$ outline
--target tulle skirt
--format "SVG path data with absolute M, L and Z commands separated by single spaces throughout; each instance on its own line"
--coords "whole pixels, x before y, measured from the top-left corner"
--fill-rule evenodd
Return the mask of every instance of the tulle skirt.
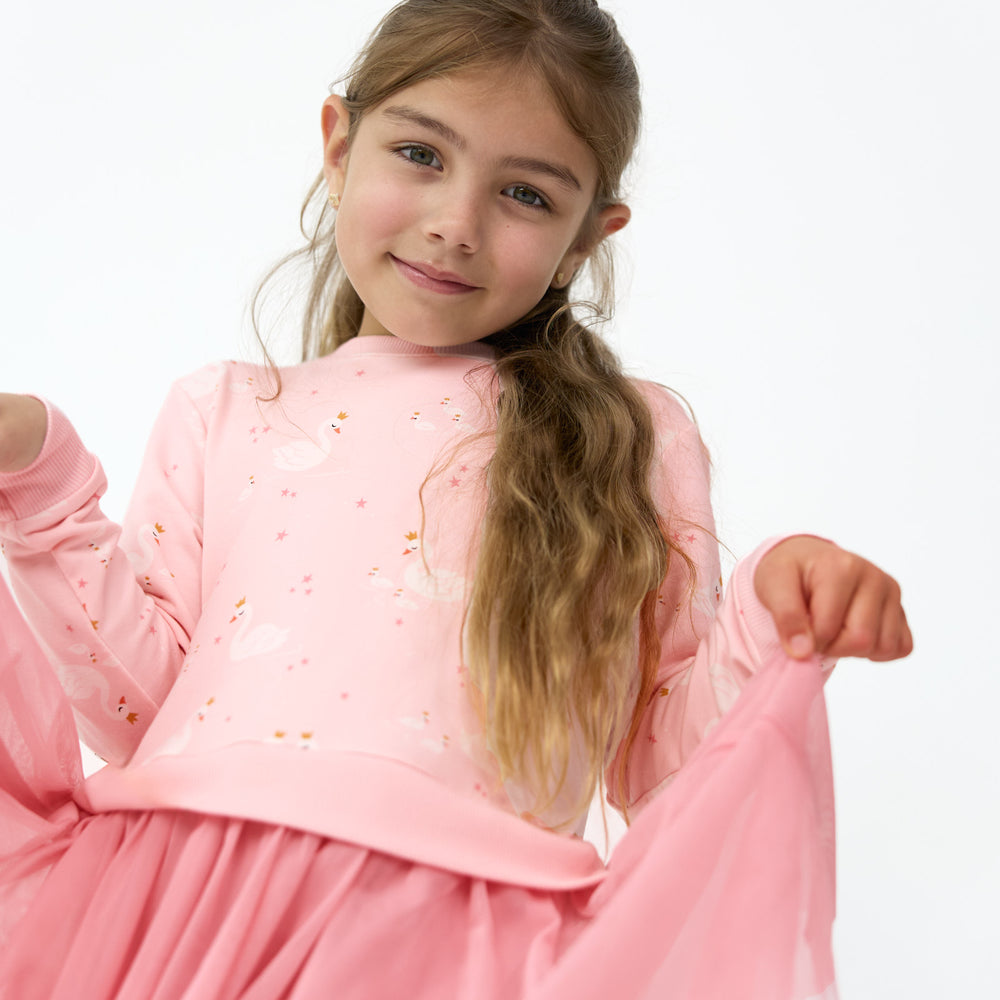
M 411 998 L 415 1000 L 654 1000 L 833 1000 L 836 996 L 831 948 L 835 896 L 832 779 L 819 664 L 779 659 L 766 664 L 670 785 L 643 812 L 614 851 L 605 881 L 584 890 L 539 890 L 478 879 L 306 832 L 239 819 L 173 811 L 86 813 L 71 798 L 83 777 L 71 711 L 61 689 L 0 582 L 0 996 L 7 1000 L 289 1000 Z

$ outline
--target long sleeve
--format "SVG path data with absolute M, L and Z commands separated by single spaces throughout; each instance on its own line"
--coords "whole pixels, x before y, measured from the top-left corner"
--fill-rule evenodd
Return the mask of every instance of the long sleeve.
M 106 760 L 121 764 L 131 756 L 178 674 L 200 608 L 203 424 L 191 401 L 176 386 L 164 405 L 153 432 L 129 512 L 122 527 L 106 518 L 99 505 L 107 483 L 98 459 L 88 453 L 64 414 L 48 405 L 49 426 L 43 450 L 34 463 L 22 471 L 0 476 L 0 531 L 17 599 L 45 648 L 72 703 L 82 739 Z
M 654 495 L 673 542 L 688 557 L 690 564 L 674 552 L 658 599 L 657 628 L 662 645 L 654 692 L 645 706 L 629 763 L 626 785 L 630 814 L 636 814 L 668 784 L 691 753 L 734 702 L 745 683 L 781 646 L 770 615 L 756 597 L 752 579 L 761 557 L 782 539 L 771 538 L 736 564 L 724 596 L 710 497 L 710 464 L 698 431 L 672 396 L 648 383 L 645 387 L 657 427 L 661 451 L 653 476 Z M 609 803 L 621 810 L 616 788 L 617 755 L 606 771 Z

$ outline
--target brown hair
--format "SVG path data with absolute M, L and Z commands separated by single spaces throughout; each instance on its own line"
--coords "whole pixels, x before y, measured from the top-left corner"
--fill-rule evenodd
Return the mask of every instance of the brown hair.
M 567 826 L 585 811 L 609 761 L 623 742 L 616 779 L 617 800 L 626 804 L 627 764 L 642 712 L 653 689 L 660 644 L 653 620 L 657 591 L 675 551 L 693 568 L 687 556 L 669 543 L 648 487 L 656 437 L 649 408 L 608 347 L 574 315 L 566 287 L 550 290 L 525 318 L 485 339 L 496 349 L 495 386 L 499 387 L 494 452 L 488 471 L 488 499 L 466 618 L 467 665 L 481 699 L 488 745 L 499 761 L 503 778 L 527 779 L 537 797 L 533 813 L 550 807 L 565 783 L 575 738 L 583 742 L 584 784 Z M 595 197 L 581 240 L 597 242 L 589 231 L 600 209 L 619 202 L 621 177 L 632 156 L 641 125 L 639 82 L 632 57 L 612 18 L 592 0 L 409 0 L 394 7 L 379 24 L 345 79 L 351 135 L 364 114 L 400 89 L 459 70 L 502 65 L 541 80 L 569 126 L 592 149 L 599 173 Z M 296 255 L 310 258 L 314 274 L 304 317 L 303 358 L 325 354 L 358 333 L 365 307 L 340 267 L 322 174 L 311 188 L 302 211 L 303 231 L 310 243 Z M 613 298 L 611 257 L 599 242 L 588 263 L 600 310 L 608 311 Z M 304 222 L 311 211 L 318 219 L 310 235 Z M 636 657 L 641 671 L 636 697 Z

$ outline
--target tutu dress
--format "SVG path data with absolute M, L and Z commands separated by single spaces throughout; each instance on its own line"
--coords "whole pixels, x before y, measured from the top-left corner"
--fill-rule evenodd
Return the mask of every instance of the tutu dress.
M 661 444 L 653 490 L 669 528 L 699 569 L 693 599 L 679 559 L 662 585 L 658 618 L 664 646 L 656 692 L 645 707 L 626 786 L 633 825 L 604 865 L 568 808 L 574 787 L 542 816 L 526 815 L 527 790 L 500 777 L 470 703 L 460 649 L 463 600 L 471 574 L 488 464 L 490 351 L 481 344 L 433 350 L 383 336 L 350 340 L 331 355 L 285 371 L 278 403 L 261 403 L 266 372 L 247 365 L 217 365 L 180 381 L 163 407 L 123 529 L 99 513 L 104 473 L 54 407 L 43 452 L 31 468 L 0 477 L 0 531 L 25 620 L 0 586 L 0 998 L 200 1000 L 415 997 L 424 1000 L 555 1000 L 592 997 L 772 1000 L 833 1000 L 834 812 L 823 686 L 829 663 L 787 659 L 752 586 L 753 570 L 772 541 L 738 564 L 722 597 L 708 499 L 707 462 L 696 431 L 670 394 L 644 382 Z M 84 780 L 77 732 L 110 763 Z

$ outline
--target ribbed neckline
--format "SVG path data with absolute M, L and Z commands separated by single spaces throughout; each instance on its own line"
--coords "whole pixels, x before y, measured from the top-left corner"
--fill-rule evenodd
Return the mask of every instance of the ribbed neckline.
M 479 341 L 450 346 L 432 347 L 415 344 L 390 335 L 371 335 L 369 336 L 356 336 L 340 345 L 332 354 L 341 357 L 384 355 L 393 355 L 463 357 L 487 361 L 493 360 L 495 353 L 492 347 Z

